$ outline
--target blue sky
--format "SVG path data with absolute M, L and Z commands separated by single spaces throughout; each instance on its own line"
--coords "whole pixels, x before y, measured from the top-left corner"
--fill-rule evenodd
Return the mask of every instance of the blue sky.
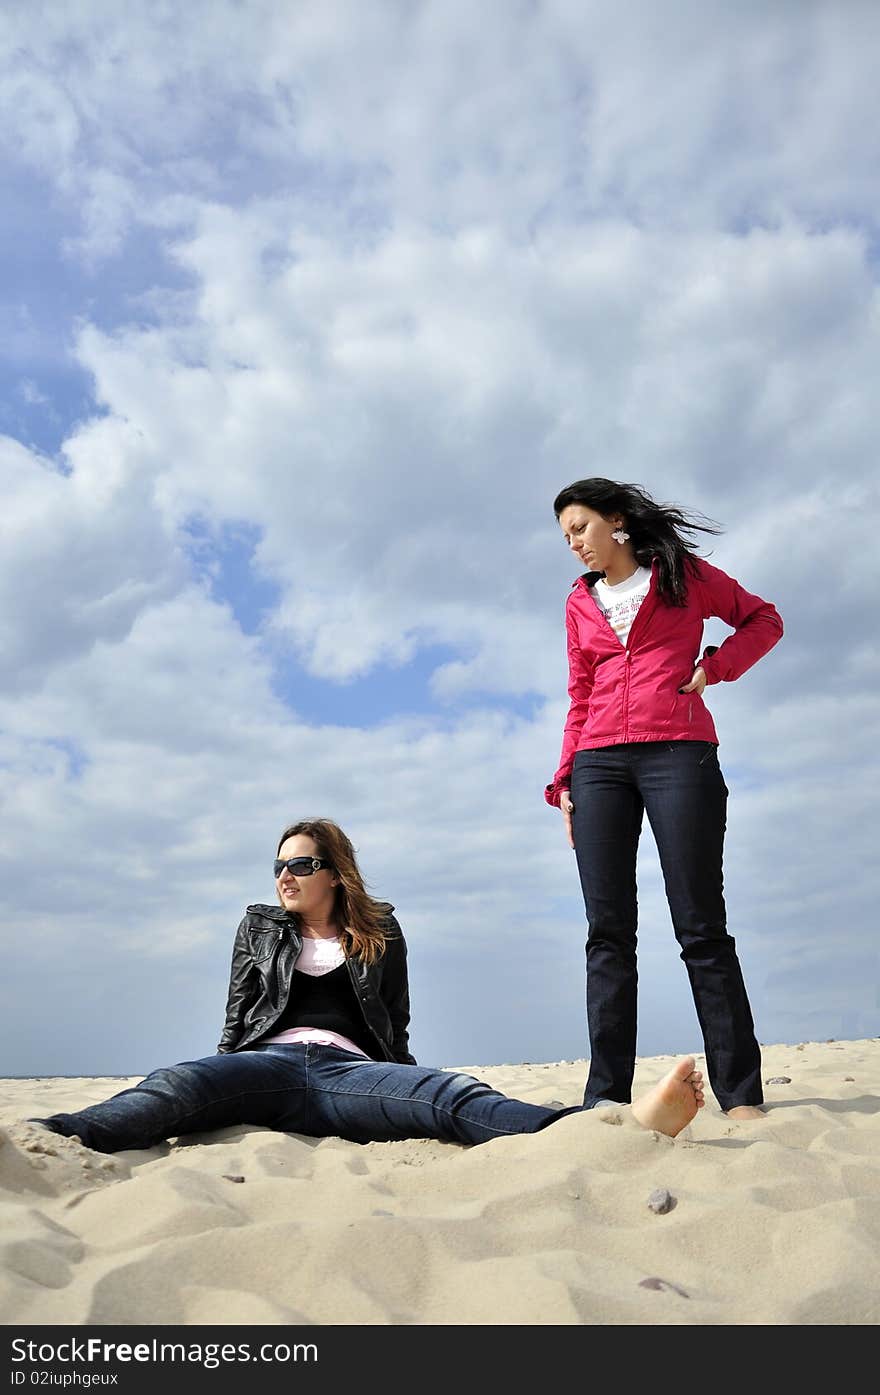
M 269 866 L 279 828 L 306 813 L 335 817 L 353 837 L 372 890 L 395 903 L 410 946 L 415 1053 L 438 1066 L 582 1058 L 584 916 L 572 855 L 541 792 L 557 763 L 565 706 L 564 601 L 575 572 L 551 513 L 557 490 L 585 474 L 627 479 L 723 522 L 711 559 L 780 607 L 785 640 L 739 683 L 710 691 L 731 798 L 726 863 L 728 910 L 764 1043 L 877 1034 L 875 815 L 878 671 L 872 554 L 877 522 L 878 241 L 875 7 L 803 0 L 778 5 L 489 0 L 480 15 L 461 1 L 247 0 L 138 8 L 83 0 L 76 5 L 7 3 L 0 18 L 0 255 L 0 651 L 1 892 L 8 967 L 0 993 L 5 1074 L 132 1073 L 213 1050 L 221 1026 L 231 941 L 244 904 L 273 898 Z M 640 1053 L 701 1049 L 647 827 L 640 856 Z

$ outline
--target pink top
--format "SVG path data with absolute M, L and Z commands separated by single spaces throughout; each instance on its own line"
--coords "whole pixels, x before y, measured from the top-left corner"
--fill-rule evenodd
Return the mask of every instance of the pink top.
M 558 770 L 544 791 L 547 802 L 558 807 L 561 790 L 570 788 L 573 763 L 578 751 L 625 743 L 682 740 L 718 743 L 712 716 L 698 693 L 681 693 L 699 663 L 709 684 L 736 680 L 776 644 L 784 629 L 774 605 L 747 591 L 733 578 L 701 558 L 695 558 L 694 573 L 688 576 L 685 605 L 678 607 L 666 603 L 658 593 L 655 559 L 649 588 L 635 615 L 623 644 L 594 598 L 594 587 L 582 576 L 574 584 L 566 604 L 570 700 Z M 718 646 L 710 646 L 701 653 L 704 620 L 718 616 L 734 631 Z
M 301 952 L 296 963 L 296 970 L 318 977 L 332 971 L 344 962 L 345 956 L 338 935 L 321 939 L 304 938 Z M 283 1044 L 307 1042 L 336 1046 L 368 1060 L 368 1055 L 352 1042 L 340 1034 L 318 1028 L 306 1027 L 295 1027 L 287 1029 L 276 1035 L 265 1039 L 266 1043 Z

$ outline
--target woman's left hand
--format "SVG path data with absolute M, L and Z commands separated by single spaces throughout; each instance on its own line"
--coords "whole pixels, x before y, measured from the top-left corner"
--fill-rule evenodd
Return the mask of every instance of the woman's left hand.
M 683 685 L 678 691 L 683 694 L 694 693 L 701 695 L 707 684 L 707 677 L 704 670 L 701 666 L 697 666 L 689 682 Z

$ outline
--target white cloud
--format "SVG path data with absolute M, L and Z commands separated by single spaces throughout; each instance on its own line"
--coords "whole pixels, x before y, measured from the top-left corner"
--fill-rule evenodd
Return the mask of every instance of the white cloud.
M 149 482 L 136 466 L 136 450 L 125 453 L 126 428 L 117 420 L 95 421 L 66 446 L 73 473 L 65 475 L 9 438 L 0 437 L 0 476 L 4 505 L 0 526 L 3 560 L 0 569 L 0 607 L 5 663 L 2 688 L 14 692 L 26 691 L 74 654 L 89 649 L 99 638 L 123 636 L 144 605 L 180 583 L 181 561 L 172 540 L 164 533 L 151 502 Z
M 19 393 L 23 400 L 29 405 L 35 405 L 46 406 L 50 405 L 50 399 L 43 394 L 37 387 L 33 381 L 29 379 L 22 379 L 19 384 Z
M 873 62 L 880 20 L 871 5 L 835 7 L 817 0 L 776 5 L 707 3 L 629 5 L 619 13 L 596 0 L 546 0 L 537 4 L 497 0 L 482 7 L 479 24 L 465 0 L 367 7 L 354 0 L 308 0 L 293 7 L 278 0 L 193 0 L 185 9 L 133 10 L 95 0 L 72 7 L 9 5 L 2 21 L 8 59 L 0 83 L 11 147 L 77 199 L 84 170 L 133 181 L 148 195 L 251 191 L 264 170 L 272 188 L 301 189 L 308 203 L 323 175 L 355 194 L 355 203 L 453 228 L 490 220 L 527 239 L 536 224 L 568 215 L 608 213 L 679 228 L 770 223 L 795 215 L 821 223 L 840 214 L 872 221 L 878 138 L 874 113 Z
M 313 237 L 291 236 L 289 269 L 264 270 L 260 251 L 276 234 L 276 207 L 261 225 L 257 206 L 242 214 L 211 209 L 183 254 L 199 281 L 198 314 L 185 324 L 83 336 L 80 347 L 103 403 L 134 426 L 151 459 L 156 501 L 169 530 L 194 513 L 215 523 L 246 519 L 261 531 L 255 562 L 283 591 L 271 624 L 317 676 L 346 679 L 380 662 L 405 663 L 418 643 L 453 643 L 469 654 L 437 678 L 437 692 L 466 689 L 557 691 L 556 636 L 551 631 L 569 571 L 552 518 L 551 499 L 570 478 L 595 472 L 642 480 L 660 496 L 693 503 L 733 524 L 732 541 L 714 545 L 752 589 L 802 583 L 818 559 L 796 540 L 837 497 L 858 531 L 868 527 L 869 471 L 879 438 L 865 389 L 878 351 L 876 300 L 862 237 L 840 231 L 818 236 L 796 227 L 742 238 L 623 233 L 604 224 L 517 249 L 486 230 L 450 238 L 420 230 L 394 233 L 353 254 Z M 846 461 L 847 484 L 826 469 L 832 441 L 836 462 Z M 512 608 L 518 619 L 515 640 L 505 624 Z

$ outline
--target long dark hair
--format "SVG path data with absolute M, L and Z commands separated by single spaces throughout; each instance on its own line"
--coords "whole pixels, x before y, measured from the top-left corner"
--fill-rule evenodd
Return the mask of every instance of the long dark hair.
M 685 605 L 688 575 L 695 572 L 696 547 L 687 535 L 696 533 L 719 534 L 722 530 L 718 524 L 702 515 L 688 512 L 675 505 L 656 503 L 641 486 L 600 478 L 590 478 L 574 482 L 558 493 L 553 506 L 557 520 L 564 509 L 577 503 L 606 517 L 622 515 L 638 564 L 649 567 L 656 558 L 658 565 L 658 591 L 667 603 L 677 606 Z
M 341 828 L 331 820 L 320 818 L 306 818 L 286 827 L 279 839 L 276 856 L 286 840 L 294 835 L 306 835 L 314 840 L 318 856 L 329 861 L 339 878 L 334 911 L 340 926 L 340 940 L 347 955 L 358 955 L 365 963 L 372 963 L 382 955 L 390 931 L 386 927 L 388 911 L 387 904 L 377 901 L 367 892 L 351 841 Z

